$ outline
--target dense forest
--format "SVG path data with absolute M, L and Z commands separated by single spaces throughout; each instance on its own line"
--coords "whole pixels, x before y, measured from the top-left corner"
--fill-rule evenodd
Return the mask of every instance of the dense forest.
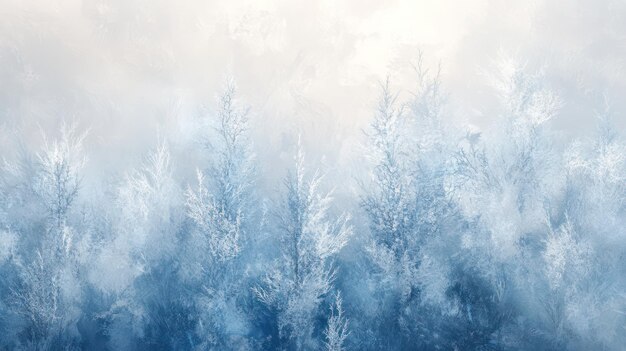
M 17 139 L 3 153 L 0 175 L 0 349 L 45 350 L 606 350 L 621 350 L 626 342 L 626 142 L 611 122 L 610 102 L 597 107 L 597 128 L 571 141 L 552 126 L 565 102 L 545 81 L 543 73 L 505 59 L 490 72 L 500 106 L 491 126 L 482 130 L 448 122 L 450 97 L 438 72 L 416 63 L 413 89 L 407 94 L 395 90 L 389 80 L 382 81 L 369 126 L 362 134 L 362 165 L 368 170 L 352 179 L 356 189 L 338 197 L 335 178 L 324 163 L 308 157 L 303 143 L 294 142 L 291 164 L 274 186 L 259 186 L 269 181 L 265 174 L 271 166 L 259 161 L 256 150 L 266 147 L 253 139 L 254 106 L 248 106 L 232 81 L 226 84 L 203 119 L 205 127 L 190 140 L 178 140 L 165 129 L 153 136 L 154 148 L 137 164 L 120 174 L 83 172 L 90 158 L 84 147 L 91 133 L 70 120 L 35 143 Z M 173 141 L 182 152 L 196 157 L 179 160 L 171 150 Z M 308 131 L 293 131 L 294 140 Z

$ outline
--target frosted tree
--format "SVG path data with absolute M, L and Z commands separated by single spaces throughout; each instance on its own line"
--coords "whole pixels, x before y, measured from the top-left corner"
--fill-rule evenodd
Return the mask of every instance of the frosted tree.
M 216 259 L 220 261 L 234 257 L 240 252 L 245 235 L 246 225 L 254 216 L 251 204 L 255 174 L 254 160 L 249 133 L 248 109 L 239 107 L 237 103 L 234 83 L 229 82 L 224 92 L 219 98 L 215 119 L 210 121 L 215 133 L 208 133 L 215 138 L 208 149 L 215 155 L 207 171 L 197 171 L 198 186 L 195 190 L 189 187 L 186 193 L 186 205 L 188 215 L 198 229 L 194 234 L 202 236 L 195 241 L 209 243 L 209 250 L 204 250 L 208 255 L 203 261 Z
M 286 192 L 278 217 L 281 236 L 283 258 L 275 263 L 274 267 L 266 277 L 263 285 L 254 289 L 259 300 L 277 314 L 277 319 L 279 335 L 285 344 L 300 350 L 318 347 L 318 341 L 312 337 L 316 326 L 315 322 L 324 297 L 332 290 L 335 274 L 331 259 L 347 242 L 352 232 L 348 216 L 343 214 L 336 217 L 331 214 L 332 194 L 321 191 L 322 176 L 316 171 L 311 177 L 307 176 L 304 166 L 304 154 L 298 144 L 295 167 L 285 180 Z
M 566 184 L 563 196 L 552 200 L 553 213 L 548 222 L 549 229 L 543 254 L 545 262 L 544 270 L 548 288 L 539 292 L 545 312 L 541 319 L 548 333 L 554 330 L 559 331 L 557 342 L 570 347 L 575 343 L 577 348 L 617 348 L 623 341 L 620 325 L 624 324 L 624 315 L 618 312 L 626 308 L 626 299 L 615 292 L 622 290 L 626 283 L 622 277 L 623 266 L 618 263 L 626 250 L 622 240 L 626 234 L 624 230 L 624 216 L 626 193 L 624 182 L 626 172 L 625 145 L 623 139 L 615 130 L 610 121 L 610 109 L 608 104 L 598 119 L 598 131 L 595 138 L 577 141 L 565 152 L 564 169 L 566 173 Z
M 326 339 L 325 343 L 327 351 L 341 351 L 345 350 L 345 342 L 350 333 L 349 330 L 349 320 L 345 317 L 343 307 L 343 300 L 340 294 L 338 292 L 335 297 L 334 305 L 330 307 L 331 313 L 327 323 L 328 323 L 324 333 Z
M 81 156 L 82 143 L 86 134 L 78 135 L 74 126 L 62 128 L 60 140 L 51 142 L 45 140 L 45 151 L 37 156 L 39 163 L 39 171 L 35 186 L 35 190 L 45 204 L 55 227 L 59 230 L 65 223 L 67 214 L 78 193 L 80 182 L 80 178 L 79 173 L 84 163 L 84 157 Z
M 120 234 L 117 238 L 120 245 L 132 251 L 137 249 L 148 263 L 155 262 L 174 253 L 176 242 L 176 232 L 180 224 L 181 218 L 180 208 L 182 203 L 181 191 L 173 176 L 173 169 L 169 147 L 163 140 L 145 159 L 143 167 L 130 173 L 118 190 L 117 201 L 120 209 L 124 209 L 119 214 L 118 221 Z
M 216 131 L 219 137 L 219 146 L 215 148 L 218 156 L 211 167 L 211 171 L 215 184 L 214 196 L 218 205 L 229 222 L 233 223 L 238 222 L 243 225 L 252 215 L 251 203 L 253 195 L 253 187 L 255 175 L 254 156 L 249 128 L 249 109 L 245 107 L 240 107 L 236 98 L 236 90 L 233 82 L 229 81 L 225 90 L 219 100 Z
M 459 130 L 451 123 L 446 123 L 446 94 L 442 86 L 440 66 L 434 71 L 426 67 L 423 56 L 420 52 L 413 66 L 416 78 L 416 83 L 407 102 L 408 109 L 406 118 L 407 142 L 410 153 L 407 159 L 412 178 L 415 199 L 414 210 L 414 239 L 411 245 L 411 254 L 416 255 L 419 265 L 416 276 L 421 302 L 436 306 L 445 313 L 449 308 L 445 302 L 450 276 L 450 262 L 451 243 L 456 241 L 456 234 L 464 224 L 452 195 L 454 187 L 454 173 L 452 168 Z
M 63 346 L 76 345 L 79 339 L 76 324 L 80 315 L 80 304 L 82 289 L 79 273 L 80 252 L 75 249 L 76 243 L 80 238 L 75 238 L 75 228 L 69 223 L 69 212 L 77 197 L 80 184 L 80 173 L 85 160 L 82 154 L 82 143 L 86 134 L 79 134 L 74 126 L 63 126 L 60 139 L 52 141 L 45 139 L 43 151 L 38 153 L 32 171 L 34 172 L 32 188 L 35 200 L 47 211 L 43 226 L 38 230 L 43 230 L 43 236 L 33 232 L 23 234 L 41 238 L 40 242 L 34 244 L 32 253 L 25 252 L 13 258 L 17 271 L 17 281 L 11 288 L 11 300 L 15 312 L 24 318 L 25 325 L 20 336 L 20 342 L 25 347 L 35 349 L 46 349 Z M 34 215 L 30 220 L 36 220 Z
M 459 151 L 458 176 L 466 180 L 463 185 L 469 190 L 461 200 L 468 205 L 464 208 L 484 209 L 478 201 L 500 202 L 498 208 L 534 218 L 532 224 L 542 227 L 543 217 L 542 195 L 559 186 L 558 161 L 557 155 L 551 150 L 549 122 L 558 111 L 560 104 L 558 97 L 544 84 L 541 72 L 532 73 L 523 65 L 508 57 L 501 57 L 497 63 L 497 73 L 491 78 L 502 103 L 502 117 L 500 123 L 487 133 L 482 145 L 477 141 L 481 138 L 477 135 L 470 136 L 467 140 L 466 148 Z M 519 226 L 516 234 L 506 236 L 513 241 L 506 242 L 504 229 L 493 233 L 494 240 L 501 240 L 502 254 L 507 255 L 512 253 L 515 240 L 519 239 L 523 227 Z M 495 213 L 483 219 L 493 221 L 492 225 L 496 225 L 501 215 Z M 497 196 L 502 198 L 488 200 L 486 196 Z
M 146 158 L 142 167 L 128 174 L 118 188 L 115 201 L 113 237 L 105 243 L 93 267 L 92 284 L 113 296 L 109 309 L 100 315 L 107 321 L 108 331 L 112 336 L 110 343 L 113 348 L 124 349 L 136 343 L 156 343 L 176 348 L 180 329 L 188 325 L 187 318 L 182 317 L 185 313 L 183 296 L 180 296 L 176 279 L 178 233 L 183 222 L 182 193 L 174 179 L 169 148 L 165 142 L 161 142 Z M 110 260 L 115 260 L 116 264 L 112 265 Z
M 187 214 L 198 228 L 198 234 L 203 237 L 197 240 L 197 244 L 201 244 L 200 250 L 202 254 L 207 255 L 205 264 L 216 262 L 222 262 L 236 256 L 240 250 L 240 240 L 241 224 L 237 217 L 233 218 L 234 221 L 229 220 L 226 210 L 220 206 L 212 195 L 207 189 L 207 185 L 203 174 L 199 171 L 197 175 L 198 183 L 197 189 L 189 188 L 186 193 L 186 200 Z
M 252 230 L 259 230 L 255 224 L 256 212 L 253 208 L 252 203 L 254 196 L 253 187 L 256 174 L 249 130 L 248 109 L 241 107 L 237 100 L 234 83 L 229 81 L 227 87 L 218 100 L 218 106 L 215 116 L 208 122 L 214 129 L 207 135 L 212 136 L 209 151 L 214 155 L 206 171 L 197 171 L 198 187 L 189 187 L 186 193 L 186 210 L 192 226 L 186 251 L 194 259 L 186 261 L 190 264 L 184 266 L 182 274 L 199 290 L 196 298 L 197 308 L 200 314 L 200 323 L 197 330 L 205 346 L 222 347 L 245 346 L 245 320 L 236 301 L 237 293 L 241 287 L 245 262 L 239 259 L 243 249 L 251 247 L 253 241 Z
M 482 258 L 491 257 L 502 262 L 511 261 L 520 254 L 520 244 L 531 231 L 544 230 L 545 200 L 555 195 L 562 186 L 563 178 L 560 172 L 558 155 L 552 150 L 550 129 L 547 124 L 557 112 L 560 105 L 559 99 L 543 82 L 541 73 L 528 73 L 524 65 L 505 57 L 498 60 L 498 74 L 492 79 L 502 102 L 502 117 L 500 122 L 483 136 L 470 134 L 457 154 L 456 179 L 462 187 L 455 194 L 466 216 L 471 219 L 478 219 L 486 237 L 465 242 L 467 246 L 484 245 L 493 246 L 481 248 L 488 254 Z M 498 267 L 484 260 L 483 265 Z M 485 266 L 485 271 L 491 270 Z M 488 279 L 495 279 L 493 275 Z
M 449 142 L 444 136 L 441 116 L 445 99 L 441 90 L 438 73 L 432 74 L 425 69 L 421 55 L 414 66 L 418 82 L 407 103 L 398 102 L 398 96 L 391 93 L 388 81 L 384 84 L 376 113 L 370 127 L 368 145 L 369 155 L 373 162 L 373 170 L 367 183 L 362 205 L 368 216 L 373 243 L 368 249 L 372 261 L 376 268 L 372 277 L 383 302 L 377 317 L 380 331 L 384 336 L 380 347 L 424 347 L 420 338 L 408 337 L 413 334 L 423 335 L 423 331 L 417 330 L 428 324 L 424 312 L 424 304 L 439 305 L 444 308 L 448 283 L 447 250 L 444 245 L 446 229 L 454 227 L 450 219 L 456 215 L 446 192 L 447 170 L 451 155 Z
M 371 154 L 375 166 L 371 178 L 372 185 L 366 193 L 362 205 L 368 216 L 373 241 L 369 251 L 374 267 L 376 290 L 381 292 L 381 309 L 374 318 L 388 346 L 394 339 L 398 340 L 398 324 L 401 317 L 397 308 L 392 309 L 388 306 L 404 306 L 415 286 L 413 277 L 417 263 L 415 256 L 407 253 L 415 228 L 415 189 L 408 156 L 409 148 L 406 142 L 405 134 L 407 123 L 404 106 L 397 103 L 397 95 L 392 95 L 388 80 L 382 87 L 382 92 L 377 111 L 371 126 L 370 139 Z M 386 326 L 394 326 L 386 331 Z
M 454 197 L 467 220 L 467 226 L 460 236 L 464 266 L 472 269 L 474 286 L 458 285 L 458 298 L 468 321 L 483 318 L 487 321 L 482 328 L 474 322 L 469 323 L 470 327 L 479 327 L 483 342 L 501 342 L 509 346 L 514 338 L 519 343 L 533 340 L 525 347 L 538 347 L 537 338 L 530 336 L 537 327 L 528 323 L 523 326 L 516 325 L 518 332 L 511 335 L 506 332 L 515 322 L 515 313 L 520 310 L 537 310 L 537 306 L 519 306 L 510 298 L 513 291 L 526 290 L 526 294 L 533 296 L 541 279 L 534 274 L 543 271 L 542 260 L 538 255 L 538 249 L 549 233 L 546 229 L 546 217 L 554 219 L 557 227 L 564 217 L 563 211 L 557 209 L 556 202 L 564 185 L 560 156 L 552 146 L 553 135 L 549 127 L 550 122 L 559 111 L 560 99 L 546 84 L 541 70 L 533 71 L 511 58 L 503 56 L 496 63 L 496 74 L 491 76 L 494 88 L 501 102 L 501 117 L 495 125 L 483 133 L 468 133 L 457 150 L 453 177 Z M 472 290 L 483 289 L 481 295 L 491 296 L 490 299 L 463 298 L 463 294 L 472 297 Z
M 374 165 L 368 184 L 363 185 L 366 190 L 362 202 L 362 206 L 368 216 L 370 229 L 373 241 L 368 249 L 374 267 L 372 279 L 381 298 L 380 311 L 373 317 L 376 323 L 368 327 L 378 328 L 383 336 L 382 347 L 401 342 L 399 336 L 403 335 L 399 327 L 403 318 L 401 311 L 414 296 L 418 263 L 416 241 L 416 193 L 415 180 L 409 158 L 410 148 L 406 136 L 408 121 L 404 105 L 397 102 L 397 95 L 391 94 L 388 79 L 382 87 L 382 92 L 369 134 L 369 153 Z
M 575 211 L 576 218 L 590 217 L 588 222 L 592 231 L 597 232 L 603 232 L 610 236 L 609 232 L 619 233 L 621 228 L 620 213 L 624 208 L 624 196 L 626 192 L 624 182 L 625 176 L 626 158 L 624 154 L 625 147 L 623 137 L 616 130 L 611 120 L 611 112 L 609 103 L 605 102 L 604 110 L 597 115 L 598 125 L 596 135 L 592 138 L 575 141 L 565 153 L 565 166 L 567 173 L 568 196 L 566 200 L 570 212 Z M 585 206 L 585 204 L 594 204 L 594 206 Z
M 392 251 L 394 256 L 401 256 L 410 239 L 414 224 L 415 206 L 415 199 L 411 173 L 406 160 L 407 147 L 402 134 L 405 126 L 404 108 L 398 106 L 397 97 L 391 94 L 388 81 L 382 86 L 382 94 L 375 117 L 372 123 L 370 136 L 371 155 L 376 165 L 372 175 L 373 190 L 364 197 L 362 205 L 370 218 L 372 233 L 377 243 Z

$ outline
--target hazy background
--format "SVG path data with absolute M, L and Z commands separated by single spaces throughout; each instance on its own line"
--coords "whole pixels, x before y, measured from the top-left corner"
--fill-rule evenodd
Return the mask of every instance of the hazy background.
M 358 162 L 357 142 L 363 128 L 370 120 L 378 91 L 378 82 L 389 74 L 396 88 L 408 92 L 414 82 L 410 66 L 421 48 L 428 66 L 435 67 L 441 62 L 443 82 L 450 96 L 449 118 L 470 123 L 481 129 L 497 116 L 497 107 L 484 75 L 500 51 L 514 55 L 532 67 L 544 67 L 551 84 L 562 97 L 565 105 L 555 124 L 571 136 L 579 136 L 594 126 L 594 110 L 601 108 L 604 94 L 611 100 L 618 128 L 626 127 L 623 111 L 626 107 L 626 1 L 408 1 L 338 0 L 304 1 L 167 1 L 142 0 L 31 1 L 1 0 L 0 15 L 0 148 L 14 148 L 16 134 L 37 143 L 42 131 L 53 131 L 62 120 L 78 122 L 80 126 L 91 130 L 87 143 L 92 171 L 125 169 L 157 142 L 158 135 L 167 133 L 174 144 L 196 131 L 198 118 L 208 115 L 227 76 L 232 76 L 238 81 L 240 96 L 251 106 L 258 156 L 271 176 L 290 158 L 298 131 L 313 159 L 324 161 L 330 168 Z

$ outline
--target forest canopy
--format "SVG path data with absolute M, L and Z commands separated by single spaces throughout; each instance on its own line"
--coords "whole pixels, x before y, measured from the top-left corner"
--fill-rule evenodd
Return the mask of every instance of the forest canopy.
M 122 172 L 85 172 L 90 156 L 85 144 L 93 131 L 68 119 L 56 132 L 42 132 L 36 143 L 17 137 L 6 143 L 0 173 L 0 348 L 32 350 L 80 349 L 99 350 L 264 350 L 620 350 L 626 342 L 626 142 L 615 126 L 609 100 L 597 108 L 596 127 L 581 138 L 565 139 L 552 123 L 566 103 L 546 81 L 543 74 L 505 56 L 489 70 L 500 112 L 485 129 L 450 122 L 449 95 L 438 70 L 424 64 L 420 56 L 413 67 L 411 94 L 404 94 L 393 88 L 393 77 L 380 82 L 370 121 L 358 142 L 363 155 L 360 169 L 353 171 L 352 190 L 338 189 L 337 170 L 350 164 L 329 165 L 309 157 L 301 140 L 307 129 L 293 130 L 289 163 L 279 180 L 265 174 L 276 172 L 256 156 L 265 146 L 254 139 L 254 106 L 248 106 L 231 79 L 225 83 L 208 112 L 199 117 L 196 132 L 186 135 L 165 129 L 153 136 L 154 148 Z

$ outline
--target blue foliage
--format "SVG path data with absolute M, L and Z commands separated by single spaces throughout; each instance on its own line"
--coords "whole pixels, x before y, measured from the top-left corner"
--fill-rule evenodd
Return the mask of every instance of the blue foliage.
M 541 72 L 529 72 L 513 60 L 503 58 L 492 80 L 502 106 L 493 126 L 480 132 L 449 122 L 446 96 L 438 73 L 425 70 L 420 59 L 415 67 L 416 87 L 407 98 L 393 92 L 389 81 L 382 84 L 380 100 L 363 142 L 368 171 L 359 175 L 350 199 L 335 197 L 333 177 L 307 163 L 300 142 L 286 178 L 269 188 L 263 172 L 270 166 L 258 162 L 250 112 L 238 99 L 232 82 L 218 98 L 217 108 L 191 140 L 176 143 L 166 135 L 140 165 L 115 179 L 100 180 L 101 192 L 84 189 L 86 156 L 83 145 L 90 136 L 73 126 L 62 126 L 58 138 L 46 139 L 39 150 L 19 149 L 5 160 L 0 171 L 0 349 L 53 350 L 323 350 L 621 350 L 626 343 L 626 143 L 610 123 L 609 110 L 600 115 L 598 133 L 562 146 L 550 125 L 562 105 L 557 95 L 544 84 Z M 195 177 L 180 169 L 194 159 Z

